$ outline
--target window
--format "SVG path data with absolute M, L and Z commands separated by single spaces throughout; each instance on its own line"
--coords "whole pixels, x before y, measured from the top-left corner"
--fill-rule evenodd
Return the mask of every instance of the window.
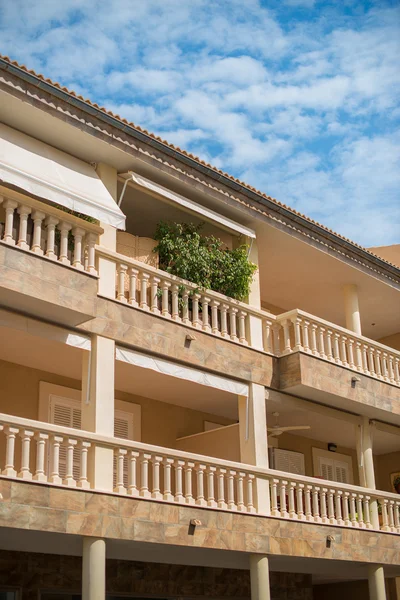
M 352 456 L 331 452 L 317 448 L 312 448 L 314 476 L 340 483 L 353 484 L 353 479 Z

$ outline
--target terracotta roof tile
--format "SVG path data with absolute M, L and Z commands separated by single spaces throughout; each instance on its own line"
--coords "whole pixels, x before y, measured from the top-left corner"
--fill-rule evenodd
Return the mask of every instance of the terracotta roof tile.
M 255 193 L 261 197 L 287 210 L 314 225 L 330 233 L 360 249 L 392 266 L 397 266 L 383 259 L 366 248 L 345 237 L 320 223 L 301 213 L 250 185 L 240 180 L 208 163 L 196 156 L 170 143 L 151 132 L 135 124 L 105 108 L 100 106 L 89 99 L 85 99 L 71 90 L 57 82 L 52 81 L 50 78 L 46 78 L 16 61 L 11 60 L 8 56 L 4 56 L 0 54 L 0 58 L 12 65 L 22 70 L 76 98 L 84 102 L 88 105 L 135 129 L 139 132 L 148 136 L 162 143 L 162 144 L 204 166 L 230 180 L 240 185 L 244 188 Z

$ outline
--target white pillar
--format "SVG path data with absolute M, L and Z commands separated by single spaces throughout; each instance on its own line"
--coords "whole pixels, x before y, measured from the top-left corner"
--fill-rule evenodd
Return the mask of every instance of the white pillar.
M 251 593 L 251 600 L 270 600 L 271 597 L 270 592 L 269 567 L 269 560 L 267 556 L 255 554 L 250 556 L 250 571 Z
M 352 284 L 348 284 L 343 287 L 345 312 L 346 328 L 359 335 L 362 335 L 360 314 L 358 298 L 358 293 L 357 286 Z
M 114 437 L 114 381 L 115 341 L 93 334 L 91 342 L 91 352 L 83 352 L 82 377 L 82 396 L 81 400 L 82 414 L 82 429 L 110 437 Z M 113 487 L 113 449 L 96 445 L 92 447 L 89 455 L 88 476 L 89 481 L 94 489 L 112 491 Z
M 368 565 L 368 576 L 369 596 L 369 600 L 386 600 L 386 595 L 384 574 L 384 570 L 382 566 L 376 565 Z
M 82 600 L 104 600 L 106 589 L 106 544 L 104 539 L 85 537 L 83 541 L 82 579 Z
M 240 460 L 244 463 L 265 468 L 269 468 L 268 457 L 267 428 L 266 413 L 266 391 L 263 385 L 249 383 L 249 398 L 239 396 L 239 426 L 240 448 Z M 264 479 L 256 479 L 255 496 L 254 500 L 258 512 L 265 514 L 270 514 L 269 482 Z
M 98 262 L 99 288 L 98 289 L 100 295 L 115 298 L 116 290 L 116 264 L 112 261 L 110 261 L 105 258 L 99 257 Z M 109 165 L 103 163 L 99 163 L 96 168 L 97 173 L 100 178 L 112 197 L 117 203 L 117 170 Z M 103 228 L 104 232 L 100 237 L 99 244 L 109 250 L 116 251 L 116 238 L 117 232 L 116 228 L 110 225 L 100 222 L 100 226 Z
M 360 485 L 375 490 L 376 488 L 373 455 L 373 447 L 372 434 L 373 428 L 368 417 L 361 417 L 361 421 L 359 426 L 357 438 L 357 451 L 359 467 L 359 471 Z M 370 504 L 371 514 L 371 523 L 374 528 L 379 529 L 378 505 L 376 500 L 372 500 Z
M 249 345 L 254 348 L 263 350 L 263 324 L 261 318 L 251 314 L 248 317 L 248 330 L 247 334 Z M 250 292 L 247 300 L 249 305 L 256 308 L 261 308 L 260 275 L 259 267 L 254 274 L 250 287 Z M 259 263 L 259 257 L 257 240 L 255 239 L 246 237 L 244 243 L 249 246 L 249 250 L 248 259 L 258 267 Z

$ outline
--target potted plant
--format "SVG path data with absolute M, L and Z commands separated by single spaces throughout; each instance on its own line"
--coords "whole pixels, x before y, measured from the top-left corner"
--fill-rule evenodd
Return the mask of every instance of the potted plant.
M 400 475 L 396 477 L 393 482 L 393 486 L 395 490 L 399 495 L 400 493 Z

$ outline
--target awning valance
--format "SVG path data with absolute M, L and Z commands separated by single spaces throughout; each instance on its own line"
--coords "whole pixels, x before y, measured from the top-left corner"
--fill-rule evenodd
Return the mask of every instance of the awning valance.
M 0 180 L 18 187 L 34 195 L 56 203 L 70 209 L 90 216 L 104 223 L 112 225 L 120 229 L 125 229 L 125 217 L 97 174 L 93 166 L 87 163 L 38 140 L 0 123 Z
M 204 220 L 209 222 L 216 223 L 224 229 L 237 234 L 244 235 L 250 238 L 256 238 L 254 230 L 248 228 L 214 211 L 172 191 L 146 178 L 131 171 L 120 175 L 134 187 L 141 189 L 145 189 L 155 197 L 162 201 L 177 204 L 186 212 L 195 213 Z

